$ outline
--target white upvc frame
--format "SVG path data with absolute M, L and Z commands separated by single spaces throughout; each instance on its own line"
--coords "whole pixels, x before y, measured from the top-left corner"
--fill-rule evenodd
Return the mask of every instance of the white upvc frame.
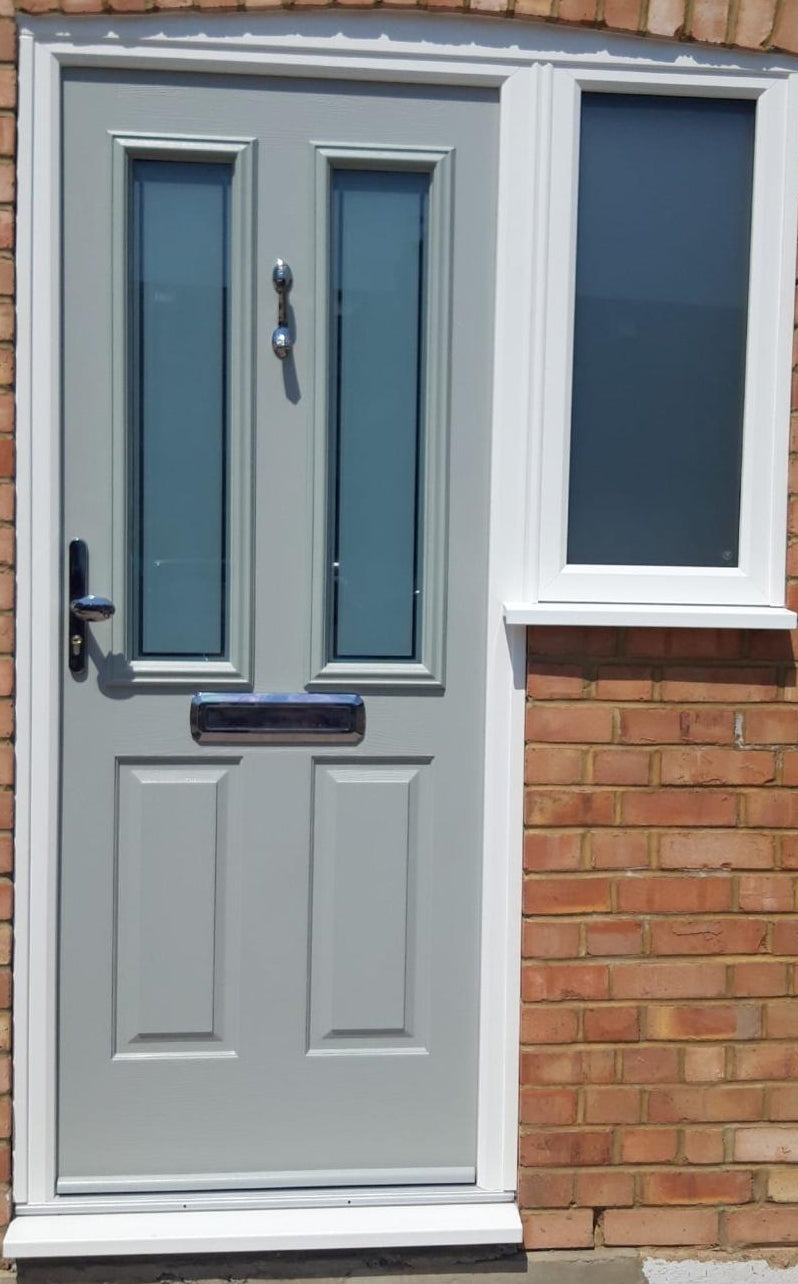
M 464 18 L 312 12 L 116 20 L 56 18 L 25 21 L 21 31 L 18 207 L 18 555 L 14 1197 L 17 1211 L 4 1245 L 7 1256 L 373 1247 L 519 1241 L 521 1225 L 515 1205 L 520 974 L 521 862 L 525 632 L 537 547 L 536 516 L 540 490 L 540 432 L 547 351 L 548 178 L 552 155 L 553 89 L 560 73 L 588 65 L 596 73 L 625 67 L 630 73 L 759 76 L 783 80 L 797 66 L 786 59 L 766 68 L 764 58 L 742 58 L 585 32 Z M 487 655 L 477 1187 L 466 1200 L 463 1189 L 322 1194 L 291 1208 L 291 1201 L 198 1195 L 165 1202 L 162 1196 L 76 1197 L 55 1195 L 56 986 L 60 599 L 60 246 L 59 203 L 60 77 L 67 66 L 346 78 L 494 87 L 501 98 L 495 327 L 485 336 L 494 353 Z
M 590 613 L 589 603 L 614 608 L 613 623 L 634 622 L 640 615 L 620 612 L 631 606 L 657 608 L 667 624 L 667 608 L 726 608 L 722 622 L 790 627 L 796 618 L 784 610 L 788 447 L 798 196 L 798 100 L 795 77 L 652 72 L 581 69 L 556 71 L 553 88 L 548 253 L 546 355 L 540 438 L 542 450 L 537 524 L 530 551 L 528 602 L 575 604 Z M 756 111 L 743 440 L 739 565 L 733 568 L 568 565 L 567 544 L 581 94 L 585 91 L 755 100 Z M 733 608 L 759 608 L 751 621 Z M 653 610 L 641 622 L 656 623 Z

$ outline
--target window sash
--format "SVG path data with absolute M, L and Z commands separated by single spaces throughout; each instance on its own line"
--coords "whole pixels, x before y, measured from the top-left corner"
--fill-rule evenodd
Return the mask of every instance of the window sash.
M 594 72 L 557 69 L 553 74 L 546 265 L 545 355 L 540 426 L 541 448 L 537 511 L 529 579 L 530 601 L 557 602 L 774 606 L 784 604 L 788 439 L 794 292 L 796 178 L 788 158 L 795 129 L 795 90 L 789 81 L 758 77 L 632 73 L 623 70 Z M 583 91 L 755 99 L 756 117 L 743 436 L 739 561 L 736 568 L 657 567 L 569 565 L 567 561 L 568 497 L 581 95 Z

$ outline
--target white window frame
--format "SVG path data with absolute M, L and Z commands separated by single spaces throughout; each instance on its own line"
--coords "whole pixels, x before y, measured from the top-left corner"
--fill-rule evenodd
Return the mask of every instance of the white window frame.
M 796 91 L 794 77 L 741 75 L 560 68 L 552 76 L 547 247 L 543 379 L 538 428 L 540 455 L 527 573 L 527 603 L 509 609 L 510 619 L 555 623 L 579 622 L 794 627 L 795 615 L 784 609 L 788 458 L 798 194 Z M 581 95 L 590 92 L 745 99 L 756 101 L 755 141 L 742 465 L 739 566 L 728 568 L 569 565 L 567 547 Z
M 542 619 L 537 574 L 543 424 L 552 348 L 549 286 L 552 169 L 560 142 L 554 125 L 555 89 L 577 76 L 684 83 L 783 85 L 798 75 L 798 61 L 612 37 L 605 33 L 471 17 L 338 11 L 227 15 L 74 19 L 66 15 L 21 20 L 17 264 L 17 747 L 14 1014 L 14 1218 L 5 1242 L 5 1255 L 34 1257 L 409 1246 L 520 1241 L 521 1225 L 514 1199 L 517 1163 L 525 629 L 527 619 Z M 417 1191 L 324 1191 L 299 1200 L 277 1195 L 57 1196 L 55 1130 L 61 581 L 60 534 L 60 85 L 63 68 L 74 66 L 235 74 L 308 76 L 492 87 L 499 93 L 500 119 L 495 324 L 484 333 L 494 355 L 489 532 L 480 1026 L 476 1187 Z M 794 233 L 798 174 L 782 193 L 782 253 L 776 266 L 780 345 L 792 324 L 792 265 L 785 228 Z M 789 83 L 789 121 L 769 163 L 792 174 L 798 149 L 794 90 Z M 685 619 L 673 605 L 661 621 L 644 604 L 644 623 L 729 622 L 728 608 L 691 608 Z M 556 603 L 548 607 L 576 623 L 596 622 L 603 606 Z M 750 623 L 794 622 L 791 611 L 748 607 Z M 773 511 L 786 508 L 786 477 L 772 477 Z M 630 610 L 609 606 L 607 623 L 621 623 Z M 779 375 L 778 398 L 787 431 L 786 390 Z M 744 622 L 745 608 L 734 608 L 734 622 Z

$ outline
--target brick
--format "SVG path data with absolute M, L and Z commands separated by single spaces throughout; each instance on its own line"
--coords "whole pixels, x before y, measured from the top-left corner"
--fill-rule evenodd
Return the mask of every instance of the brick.
M 585 1057 L 581 1050 L 564 1049 L 552 1050 L 535 1050 L 523 1051 L 521 1055 L 521 1079 L 524 1084 L 549 1084 L 582 1083 L 585 1078 Z
M 636 955 L 642 953 L 642 924 L 635 920 L 611 919 L 611 920 L 588 923 L 586 930 L 586 951 L 588 955 L 601 956 Z
M 729 13 L 729 0 L 701 0 L 694 6 L 690 33 L 695 40 L 716 44 L 726 42 Z
M 523 1214 L 524 1232 L 524 1243 L 527 1248 L 539 1250 L 592 1247 L 594 1242 L 593 1219 L 591 1209 L 574 1209 L 566 1211 L 545 1211 Z
M 546 18 L 551 15 L 553 0 L 516 0 L 514 11 L 516 15 L 521 16 L 539 17 Z
M 606 911 L 611 908 L 610 896 L 611 884 L 607 877 L 578 876 L 570 878 L 530 877 L 524 881 L 524 912 L 530 914 L 573 914 Z
M 692 825 L 717 827 L 733 825 L 736 821 L 737 803 L 735 794 L 729 792 L 681 789 L 660 789 L 650 792 L 642 791 L 622 794 L 621 805 L 623 823 L 633 825 L 678 826 Z
M 798 7 L 793 3 L 786 3 L 781 6 L 772 35 L 771 42 L 776 48 L 795 53 L 798 52 Z
M 747 710 L 744 715 L 744 738 L 746 743 L 758 745 L 769 744 L 792 744 L 798 742 L 798 708 L 789 708 L 780 707 Z
M 521 1093 L 520 1104 L 520 1121 L 525 1124 L 554 1125 L 568 1125 L 576 1122 L 577 1110 L 577 1094 L 575 1090 L 559 1088 L 550 1090 L 524 1088 Z
M 649 864 L 648 836 L 644 833 L 626 830 L 604 830 L 593 832 L 590 837 L 591 862 L 595 869 L 625 869 L 646 868 Z
M 578 1016 L 576 1010 L 563 1008 L 543 1008 L 536 1006 L 522 1009 L 521 1040 L 522 1044 L 554 1044 L 575 1042 L 578 1036 Z
M 636 32 L 640 29 L 641 13 L 641 5 L 640 0 L 605 0 L 604 9 L 604 21 L 609 28 L 619 30 Z
M 758 1038 L 761 1033 L 761 1014 L 758 1006 L 737 1004 L 659 1006 L 650 1008 L 647 1015 L 647 1027 L 648 1037 L 653 1040 L 742 1040 Z
M 611 977 L 612 997 L 616 999 L 673 998 L 702 998 L 721 997 L 725 992 L 726 976 L 725 967 L 720 963 L 707 963 L 698 968 L 695 964 L 674 964 L 664 959 L 653 963 L 616 964 L 612 966 Z M 659 1009 L 652 1009 L 650 1016 L 655 1016 Z
M 611 1133 L 605 1128 L 598 1130 L 536 1132 L 522 1135 L 520 1141 L 520 1154 L 522 1166 L 576 1167 L 608 1164 L 611 1159 Z
M 557 784 L 582 783 L 585 778 L 586 755 L 584 750 L 549 746 L 531 746 L 526 750 L 525 761 L 525 781 L 531 784 Z
M 791 911 L 794 907 L 795 878 L 787 874 L 745 874 L 740 876 L 739 897 L 740 910 L 747 911 L 773 913 Z
M 602 1042 L 613 1043 L 635 1041 L 639 1038 L 639 1013 L 636 1007 L 594 1006 L 584 1010 L 584 1039 L 589 1042 Z
M 726 1051 L 723 1046 L 711 1045 L 686 1047 L 684 1054 L 684 1077 L 686 1082 L 690 1083 L 705 1082 L 722 1082 L 725 1078 Z
M 0 390 L 0 433 L 9 433 L 13 431 L 14 425 L 14 404 L 13 395 L 7 391 Z M 9 458 L 3 456 L 2 460 L 3 476 L 13 476 L 13 452 Z M 3 452 L 13 447 L 12 438 L 4 438 Z M 0 259 L 0 264 L 6 261 Z
M 744 831 L 694 831 L 683 833 L 665 833 L 660 838 L 660 866 L 664 869 L 770 869 L 774 863 L 774 840 L 770 834 L 757 834 Z
M 625 1048 L 622 1053 L 622 1077 L 624 1081 L 651 1084 L 665 1082 L 676 1082 L 680 1078 L 678 1049 L 674 1048 L 646 1047 Z
M 563 708 L 536 705 L 528 709 L 526 719 L 526 739 L 537 742 L 570 743 L 607 743 L 612 740 L 613 728 L 612 708 L 588 706 L 575 706 Z
M 648 1100 L 648 1120 L 653 1123 L 752 1121 L 761 1119 L 763 1106 L 763 1089 L 747 1085 L 715 1085 L 708 1087 L 682 1087 L 652 1088 Z
M 627 630 L 625 651 L 627 655 L 644 656 L 660 659 L 738 659 L 743 653 L 743 646 L 747 638 L 746 630 L 722 629 L 662 628 L 658 629 L 632 627 Z M 657 0 L 649 0 L 649 33 L 656 34 L 651 27 L 651 17 L 664 8 Z M 684 15 L 684 4 L 678 2 L 671 7 L 678 26 Z M 673 31 L 657 33 L 673 35 Z
M 536 626 L 528 630 L 528 655 L 585 655 L 593 657 L 615 655 L 618 649 L 618 630 L 610 627 Z
M 773 835 L 774 839 L 778 838 L 781 850 L 781 866 L 785 869 L 798 869 L 798 835 L 794 834 L 782 834 L 777 836 Z
M 661 780 L 664 785 L 689 785 L 693 784 L 716 785 L 762 785 L 775 781 L 776 768 L 774 752 L 766 750 L 746 750 L 722 748 L 696 748 L 663 749 L 661 763 Z
M 554 826 L 586 826 L 611 824 L 614 818 L 614 801 L 611 793 L 576 788 L 560 791 L 549 789 L 536 788 L 525 791 L 525 822 L 531 825 Z
M 540 872 L 552 870 L 578 870 L 581 862 L 582 835 L 577 833 L 549 833 L 534 831 L 525 833 L 524 838 L 524 868 L 531 872 Z
M 610 1087 L 587 1087 L 584 1094 L 585 1106 L 585 1122 L 589 1124 L 639 1123 L 641 1116 L 641 1093 L 639 1089 L 627 1086 L 612 1086 Z
M 734 34 L 734 42 L 741 47 L 755 49 L 766 47 L 769 43 L 775 15 L 776 0 L 739 0 L 739 6 L 736 26 Z
M 733 1245 L 762 1244 L 787 1244 L 798 1243 L 798 1210 L 791 1208 L 778 1208 L 758 1207 L 750 1209 L 736 1209 L 729 1212 L 726 1219 L 726 1232 L 729 1243 Z
M 598 699 L 624 701 L 650 701 L 652 694 L 652 679 L 650 670 L 626 666 L 601 666 L 598 671 L 598 677 L 596 685 L 596 695 Z
M 770 1105 L 769 1116 L 774 1121 L 787 1121 L 798 1120 L 798 1086 L 777 1084 L 772 1087 L 770 1094 Z
M 581 1206 L 604 1208 L 630 1206 L 634 1203 L 634 1174 L 608 1170 L 584 1171 L 577 1173 L 575 1181 L 575 1202 Z
M 572 1202 L 574 1186 L 574 1178 L 570 1173 L 546 1171 L 542 1172 L 533 1172 L 521 1170 L 519 1177 L 518 1196 L 521 1207 L 536 1209 L 537 1208 L 568 1207 Z
M 14 445 L 12 439 L 7 438 L 0 438 L 0 476 L 5 477 L 14 477 Z
M 746 823 L 751 826 L 764 827 L 795 827 L 798 823 L 798 793 L 781 788 L 776 790 L 766 790 L 746 795 Z
M 768 1177 L 768 1199 L 778 1203 L 798 1203 L 798 1171 L 787 1169 L 777 1169 L 769 1172 Z
M 13 211 L 11 210 L 0 209 L 0 250 L 7 250 L 13 248 L 15 229 Z
M 741 1204 L 750 1201 L 752 1192 L 752 1174 L 748 1172 L 716 1172 L 703 1170 L 696 1172 L 662 1172 L 643 1175 L 641 1185 L 642 1195 L 640 1201 L 644 1204 L 662 1205 L 681 1204 Z
M 577 699 L 583 697 L 585 685 L 584 673 L 581 667 L 576 665 L 554 665 L 537 661 L 529 664 L 527 676 L 527 692 L 530 697 L 544 700 Z
M 671 743 L 698 743 L 721 744 L 732 743 L 734 739 L 734 713 L 730 710 L 680 710 L 669 708 L 629 709 L 620 711 L 620 740 L 626 743 L 660 744 Z
M 573 1000 L 594 1000 L 608 997 L 609 984 L 607 967 L 599 964 L 527 964 L 522 969 L 522 997 L 527 1002 Z
M 743 997 L 768 997 L 786 994 L 788 987 L 787 967 L 784 963 L 768 960 L 762 960 L 735 964 L 732 966 L 730 987 L 733 994 Z
M 754 702 L 760 703 L 777 698 L 778 690 L 774 671 L 770 668 L 711 668 L 707 666 L 699 668 L 667 668 L 663 670 L 661 693 L 663 701 L 676 703 L 689 702 L 718 702 L 731 703 Z
M 798 750 L 789 749 L 783 751 L 782 758 L 782 772 L 781 783 L 786 786 L 791 787 L 798 785 Z M 798 542 L 795 547 L 798 548 Z
M 605 785 L 648 785 L 650 780 L 651 761 L 649 753 L 644 750 L 621 748 L 596 751 L 593 761 L 593 779 L 596 784 Z
M 794 1079 L 798 1073 L 798 1046 L 771 1044 L 738 1048 L 736 1054 L 736 1078 L 744 1080 Z
M 798 1038 L 798 1000 L 785 1001 L 768 1003 L 764 1005 L 766 1028 L 768 1037 L 772 1039 L 779 1038 Z
M 717 919 L 677 919 L 653 921 L 650 927 L 650 952 L 654 955 L 703 955 L 754 954 L 766 948 L 767 922 L 760 919 L 750 919 L 725 917 Z
M 617 886 L 617 903 L 620 912 L 658 914 L 681 913 L 711 913 L 731 909 L 732 880 L 722 875 L 686 876 L 647 874 L 631 874 L 626 878 L 619 879 Z
M 561 21 L 570 22 L 594 22 L 597 14 L 597 0 L 560 0 L 558 16 Z
M 525 921 L 523 928 L 523 957 L 528 958 L 573 958 L 579 954 L 579 949 L 581 929 L 579 923 L 564 923 L 547 920 Z
M 564 1048 L 536 1049 L 521 1052 L 521 1081 L 528 1085 L 560 1085 L 570 1083 L 608 1083 L 614 1081 L 614 1054 L 612 1049 L 568 1049 Z
M 685 1161 L 691 1164 L 721 1164 L 724 1159 L 724 1144 L 723 1131 L 716 1129 L 703 1129 L 690 1127 L 684 1131 L 683 1148 Z
M 607 1210 L 602 1217 L 604 1243 L 608 1246 L 671 1246 L 708 1247 L 718 1243 L 718 1214 L 708 1209 L 631 1209 L 627 1210 Z
M 776 955 L 798 955 L 798 919 L 791 918 L 787 920 L 777 920 L 773 923 L 771 952 Z
M 670 1163 L 675 1159 L 678 1145 L 678 1132 L 674 1129 L 650 1128 L 638 1128 L 636 1129 L 624 1129 L 621 1135 L 621 1158 L 623 1163 L 638 1164 L 647 1164 Z
M 735 1132 L 733 1154 L 735 1162 L 798 1163 L 798 1129 L 759 1126 L 750 1128 L 740 1128 Z

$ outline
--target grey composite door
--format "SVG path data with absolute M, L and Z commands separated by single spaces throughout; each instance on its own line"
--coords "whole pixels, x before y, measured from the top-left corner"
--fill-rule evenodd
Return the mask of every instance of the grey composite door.
M 474 1182 L 475 1178 L 485 639 L 497 103 L 492 90 L 244 76 L 224 77 L 68 70 L 63 88 L 64 634 L 58 1081 L 58 1190 L 68 1193 Z M 68 558 L 75 539 L 89 552 L 85 591 L 114 600 L 114 619 L 84 624 L 85 642 L 69 613 Z M 241 695 L 360 695 L 365 731 L 324 741 L 337 716 L 294 699 L 266 710 Z M 271 277 L 278 258 L 291 266 L 293 287 L 278 293 Z M 281 321 L 294 351 L 278 360 L 271 335 Z M 282 727 L 278 744 L 252 736 L 265 718 Z

